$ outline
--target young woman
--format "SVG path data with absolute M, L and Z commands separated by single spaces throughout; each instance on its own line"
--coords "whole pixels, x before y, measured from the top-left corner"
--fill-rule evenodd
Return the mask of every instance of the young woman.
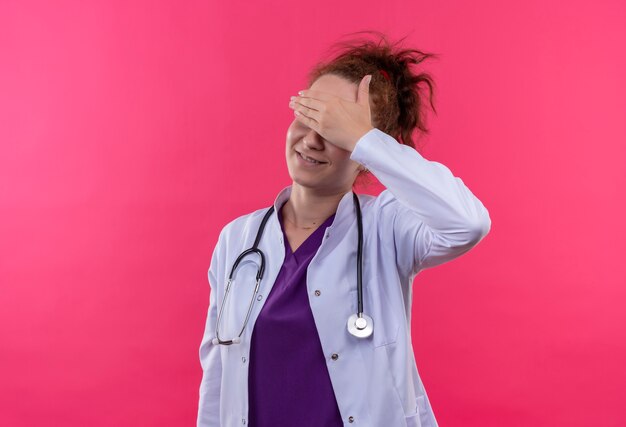
M 421 271 L 457 258 L 478 244 L 491 228 L 488 210 L 445 165 L 423 158 L 414 147 L 411 137 L 414 130 L 425 132 L 420 83 L 428 84 L 432 106 L 432 79 L 426 74 L 414 74 L 410 66 L 432 56 L 413 49 L 398 50 L 383 37 L 381 43 L 360 40 L 355 44 L 344 44 L 344 50 L 329 62 L 317 65 L 310 74 L 310 85 L 289 100 L 295 116 L 286 133 L 286 162 L 293 183 L 279 192 L 273 204 L 233 220 L 222 229 L 209 266 L 210 299 L 204 335 L 199 351 L 202 373 L 197 426 L 247 427 L 412 426 L 431 427 L 438 426 L 414 360 L 410 329 L 413 278 Z M 370 172 L 387 188 L 377 197 L 352 192 L 356 179 Z

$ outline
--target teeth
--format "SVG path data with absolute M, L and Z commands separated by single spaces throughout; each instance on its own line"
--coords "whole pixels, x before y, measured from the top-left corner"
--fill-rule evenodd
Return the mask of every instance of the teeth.
M 322 163 L 320 162 L 315 160 L 301 154 L 300 154 L 303 159 L 309 162 L 314 163 Z

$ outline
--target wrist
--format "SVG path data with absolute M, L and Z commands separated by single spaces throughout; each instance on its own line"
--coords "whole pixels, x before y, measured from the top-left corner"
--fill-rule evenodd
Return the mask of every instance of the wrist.
M 356 145 L 361 138 L 371 131 L 375 127 L 370 126 L 361 129 L 353 134 L 355 135 L 352 139 L 350 146 L 350 151 L 353 151 L 356 146 Z

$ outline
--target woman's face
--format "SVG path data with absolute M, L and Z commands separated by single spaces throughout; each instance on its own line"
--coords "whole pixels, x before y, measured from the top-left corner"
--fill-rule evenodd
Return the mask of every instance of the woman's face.
M 302 186 L 333 194 L 350 191 L 361 167 L 360 164 L 350 159 L 351 152 L 338 147 L 323 138 L 313 130 L 294 118 L 288 129 L 286 139 L 286 159 L 289 173 L 293 181 Z M 331 94 L 352 102 L 356 102 L 358 85 L 333 74 L 327 74 L 320 77 L 311 85 L 310 89 Z M 317 160 L 323 163 L 310 163 L 303 159 L 300 154 Z

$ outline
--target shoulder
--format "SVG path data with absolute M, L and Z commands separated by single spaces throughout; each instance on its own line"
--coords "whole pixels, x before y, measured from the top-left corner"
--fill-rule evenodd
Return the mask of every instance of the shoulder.
M 388 213 L 396 212 L 399 210 L 407 209 L 388 189 L 384 189 L 380 194 L 376 196 L 365 194 L 359 194 L 359 198 L 363 212 L 368 211 L 370 213 L 380 215 L 384 215 Z

